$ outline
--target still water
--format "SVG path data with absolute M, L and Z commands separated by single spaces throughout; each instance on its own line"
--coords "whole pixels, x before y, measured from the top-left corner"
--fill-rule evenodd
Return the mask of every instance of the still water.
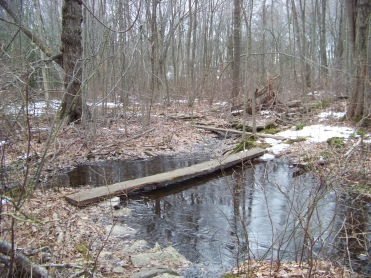
M 278 160 L 249 165 L 176 185 L 149 192 L 139 192 L 128 197 L 122 197 L 121 205 L 130 208 L 133 213 L 133 217 L 123 220 L 129 226 L 136 229 L 138 239 L 144 239 L 153 245 L 157 242 L 163 246 L 173 246 L 194 264 L 182 274 L 186 277 L 218 277 L 245 259 L 290 260 L 305 260 L 309 257 L 318 258 L 332 258 L 341 263 L 351 264 L 354 269 L 370 275 L 370 207 L 368 203 L 338 193 L 331 184 L 326 184 L 312 174 L 294 175 L 296 169 L 287 162 Z M 186 157 L 160 157 L 122 162 L 108 162 L 98 165 L 87 165 L 69 173 L 70 185 L 96 184 L 102 185 L 153 174 L 191 165 L 207 159 L 207 157 L 192 156 Z M 354 247 L 350 245 L 351 241 L 350 234 L 362 235 L 353 238 Z M 349 252 L 343 252 L 348 248 Z

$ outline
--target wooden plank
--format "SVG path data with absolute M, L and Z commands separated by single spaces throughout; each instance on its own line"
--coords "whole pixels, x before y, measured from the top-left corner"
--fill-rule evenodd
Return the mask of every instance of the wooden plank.
M 110 185 L 93 188 L 89 190 L 84 190 L 64 197 L 72 204 L 80 207 L 92 203 L 98 202 L 114 196 L 130 194 L 130 192 L 148 187 L 157 187 L 164 186 L 191 179 L 197 177 L 212 173 L 219 170 L 228 168 L 244 161 L 252 159 L 262 155 L 266 152 L 264 149 L 255 148 L 250 150 L 226 156 L 187 167 L 137 179 L 117 183 Z
M 197 125 L 193 126 L 196 128 L 208 130 L 217 132 L 221 132 L 238 134 L 242 134 L 243 132 L 238 130 L 228 129 L 219 128 L 207 126 Z M 274 138 L 272 139 L 281 140 L 285 140 L 286 138 L 281 136 L 273 135 L 269 134 L 258 133 L 254 134 L 259 137 Z M 251 132 L 245 132 L 245 134 L 251 135 L 255 135 Z

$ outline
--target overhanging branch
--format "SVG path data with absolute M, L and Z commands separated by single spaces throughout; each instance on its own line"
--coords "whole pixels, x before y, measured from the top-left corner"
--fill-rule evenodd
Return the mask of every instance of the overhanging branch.
M 53 52 L 53 51 L 48 45 L 29 29 L 21 24 L 20 20 L 19 19 L 6 0 L 0 0 L 0 5 L 9 15 L 12 19 L 13 19 L 14 23 L 11 23 L 5 20 L 2 21 L 4 21 L 18 26 L 27 37 L 38 47 L 44 52 L 47 57 L 51 58 L 62 67 L 61 59 L 54 59 L 55 58 L 59 58 L 61 54 L 57 54 Z

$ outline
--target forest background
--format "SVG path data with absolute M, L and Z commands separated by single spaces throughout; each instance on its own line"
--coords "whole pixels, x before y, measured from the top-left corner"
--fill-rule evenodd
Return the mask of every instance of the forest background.
M 123 126 L 119 136 L 129 137 L 136 133 L 151 131 L 154 111 L 166 114 L 167 109 L 177 110 L 179 103 L 185 103 L 191 110 L 202 102 L 212 109 L 212 105 L 223 103 L 222 116 L 228 119 L 233 111 L 252 101 L 258 88 L 275 83 L 275 97 L 282 104 L 295 100 L 305 101 L 319 91 L 326 100 L 346 99 L 346 118 L 354 123 L 356 127 L 369 126 L 371 109 L 371 47 L 370 25 L 371 3 L 367 0 L 279 0 L 236 0 L 232 1 L 214 0 L 144 0 L 140 1 L 100 0 L 58 0 L 54 1 L 32 0 L 0 0 L 0 125 L 1 165 L 5 169 L 22 154 L 26 158 L 18 175 L 19 198 L 15 204 L 16 212 L 23 204 L 23 199 L 39 182 L 45 163 L 50 166 L 55 158 L 61 155 L 61 133 L 72 128 L 83 142 L 77 152 L 83 151 L 86 159 L 93 156 L 99 133 L 106 127 L 118 122 Z M 47 113 L 40 119 L 36 107 L 42 101 Z M 131 125 L 134 116 L 140 121 L 140 132 Z M 7 189 L 8 183 L 2 175 L 2 188 Z M 71 136 L 69 145 L 78 139 Z M 15 250 L 14 236 L 11 249 Z M 34 159 L 40 160 L 36 165 Z

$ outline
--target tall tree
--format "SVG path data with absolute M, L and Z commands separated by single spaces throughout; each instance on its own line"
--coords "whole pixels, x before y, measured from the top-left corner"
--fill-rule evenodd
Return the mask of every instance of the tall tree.
M 347 9 L 349 29 L 349 37 L 352 50 L 355 72 L 351 89 L 351 95 L 350 100 L 348 103 L 348 107 L 347 116 L 352 119 L 358 121 L 363 119 L 363 123 L 371 124 L 371 65 L 370 40 L 369 36 L 370 32 L 371 8 L 371 4 L 369 0 L 349 0 L 347 3 Z
M 82 27 L 81 27 L 83 19 L 82 14 L 82 4 L 81 0 L 65 0 L 62 9 L 62 31 L 61 38 L 62 44 L 63 62 L 62 66 L 65 72 L 64 84 L 65 90 L 65 94 L 62 103 L 61 118 L 67 117 L 67 122 L 70 123 L 80 120 L 82 116 L 82 101 L 81 94 L 82 72 Z
M 321 0 L 321 5 L 322 11 L 321 15 L 320 34 L 320 43 L 321 63 L 321 72 L 323 76 L 321 77 L 326 78 L 327 78 L 328 72 L 327 49 L 326 51 L 327 46 L 326 37 L 326 13 L 327 1 L 325 0 Z
M 237 99 L 241 85 L 240 79 L 241 49 L 241 0 L 234 0 L 233 23 L 233 51 L 232 74 L 232 84 L 231 103 L 232 107 L 236 105 Z
M 82 29 L 81 25 L 83 20 L 82 13 L 82 0 L 65 0 L 62 9 L 62 29 L 61 40 L 62 42 L 61 53 L 55 54 L 51 48 L 46 43 L 46 42 L 21 23 L 18 17 L 6 0 L 0 0 L 0 5 L 9 15 L 20 28 L 27 37 L 44 52 L 46 56 L 54 60 L 64 69 L 65 73 L 64 84 L 66 93 L 62 102 L 61 116 L 62 118 L 66 117 L 68 123 L 70 123 L 81 119 L 82 113 L 81 83 L 82 75 Z

